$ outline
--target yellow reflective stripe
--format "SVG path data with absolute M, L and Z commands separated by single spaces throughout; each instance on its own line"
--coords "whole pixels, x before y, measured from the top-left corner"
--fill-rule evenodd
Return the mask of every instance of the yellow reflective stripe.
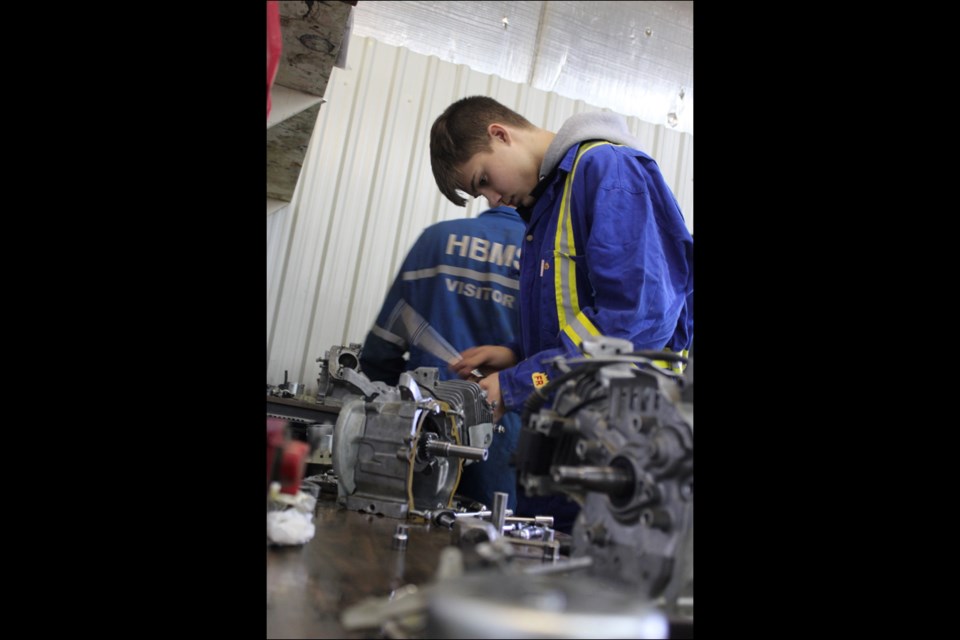
M 554 253 L 554 273 L 555 301 L 558 317 L 558 325 L 562 330 L 566 325 L 566 310 L 563 295 L 564 291 L 562 273 L 564 260 L 560 250 L 563 245 L 565 227 L 569 224 L 569 196 L 572 185 L 572 175 L 576 168 L 576 163 L 565 181 L 564 187 L 555 234 Z M 580 159 L 578 154 L 576 161 Z
M 575 174 L 581 159 L 587 151 L 602 145 L 623 146 L 604 141 L 599 141 L 582 146 L 578 151 L 572 168 L 565 181 L 557 223 L 554 247 L 554 275 L 555 297 L 559 327 L 576 345 L 580 345 L 586 337 L 601 335 L 599 330 L 580 309 L 576 281 L 576 264 L 573 258 L 577 255 L 572 218 L 570 211 L 570 195 Z M 684 363 L 658 360 L 653 363 L 661 368 L 671 370 L 677 373 L 682 373 L 685 367 Z M 688 350 L 681 350 L 680 355 L 688 358 Z M 669 347 L 662 350 L 670 353 Z
M 595 326 L 582 312 L 578 312 L 576 319 L 581 326 L 592 336 L 597 336 L 601 335 L 599 330 Z M 577 334 L 573 324 L 569 324 L 562 329 L 574 343 L 579 345 L 583 338 Z
M 570 214 L 570 194 L 575 173 L 581 158 L 588 151 L 600 145 L 609 145 L 613 143 L 600 141 L 583 146 L 578 152 L 572 169 L 565 181 L 555 236 L 554 253 L 554 274 L 555 296 L 558 318 L 558 325 L 576 345 L 581 344 L 586 337 L 600 335 L 599 331 L 587 317 L 580 311 L 576 282 L 576 265 L 572 257 L 577 256 L 572 218 Z

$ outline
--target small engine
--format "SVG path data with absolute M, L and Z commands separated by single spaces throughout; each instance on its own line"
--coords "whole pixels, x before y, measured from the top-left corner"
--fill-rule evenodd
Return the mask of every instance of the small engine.
M 493 437 L 492 409 L 477 383 L 460 380 L 439 381 L 437 368 L 422 368 L 402 373 L 396 387 L 369 380 L 359 369 L 359 344 L 346 347 L 332 347 L 321 361 L 318 397 L 329 405 L 341 406 L 333 436 L 332 462 L 338 481 L 338 500 L 349 509 L 404 519 L 411 510 L 429 511 L 451 506 L 464 464 L 485 460 Z
M 693 425 L 679 410 L 678 376 L 656 365 L 653 358 L 680 358 L 659 352 L 634 352 L 630 341 L 601 337 L 582 346 L 587 357 L 557 361 L 564 373 L 528 399 L 524 409 L 523 426 L 517 452 L 518 477 L 529 495 L 566 493 L 582 505 L 574 526 L 572 555 L 592 557 L 591 573 L 631 586 L 647 599 L 662 598 L 670 608 L 682 596 L 692 596 L 693 492 Z

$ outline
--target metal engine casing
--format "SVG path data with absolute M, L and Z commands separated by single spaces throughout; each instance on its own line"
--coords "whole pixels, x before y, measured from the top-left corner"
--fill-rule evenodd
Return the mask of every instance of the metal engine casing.
M 431 406 L 402 401 L 396 402 L 365 402 L 362 398 L 345 403 L 335 428 L 333 466 L 339 481 L 338 500 L 349 509 L 377 513 L 396 518 L 406 518 L 411 494 L 415 508 L 432 509 L 448 505 L 459 479 L 460 462 L 436 457 L 429 461 L 416 459 L 419 441 L 429 434 L 446 441 L 453 441 L 453 428 L 436 402 Z
M 637 367 L 630 342 L 601 338 L 597 344 L 583 346 L 593 357 L 568 362 L 569 378 L 555 389 L 550 407 L 527 413 L 518 449 L 518 477 L 530 495 L 564 492 L 579 502 L 582 508 L 574 525 L 572 555 L 592 557 L 591 573 L 630 586 L 648 599 L 663 598 L 668 605 L 692 593 L 693 567 L 693 426 L 675 404 L 681 399 L 676 383 L 651 368 Z
M 365 390 L 369 392 L 365 385 L 381 385 L 386 388 L 382 383 L 373 383 L 364 376 L 360 377 L 360 354 L 363 347 L 357 343 L 352 343 L 348 346 L 340 345 L 332 346 L 321 358 L 316 359 L 320 366 L 320 371 L 318 379 L 317 403 L 332 406 L 342 406 L 343 402 L 354 398 Z M 356 384 L 350 384 L 359 381 L 360 389 Z
M 322 360 L 318 397 L 341 407 L 333 435 L 332 463 L 338 478 L 338 501 L 349 509 L 405 519 L 410 509 L 432 510 L 451 506 L 463 466 L 484 459 L 493 437 L 492 409 L 477 383 L 460 380 L 439 381 L 437 368 L 422 368 L 401 374 L 397 387 L 370 381 L 359 369 L 359 345 L 332 347 Z

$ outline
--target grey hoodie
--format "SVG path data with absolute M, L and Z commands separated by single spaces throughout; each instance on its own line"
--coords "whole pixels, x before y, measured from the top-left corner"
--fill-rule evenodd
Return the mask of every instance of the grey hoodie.
M 628 130 L 625 119 L 620 115 L 608 112 L 575 114 L 566 120 L 547 149 L 539 172 L 541 180 L 552 172 L 572 146 L 587 140 L 604 140 L 640 149 L 640 142 Z

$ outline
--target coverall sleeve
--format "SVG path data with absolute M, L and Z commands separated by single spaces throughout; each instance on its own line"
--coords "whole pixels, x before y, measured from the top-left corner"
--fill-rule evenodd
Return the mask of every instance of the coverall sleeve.
M 586 213 L 588 228 L 586 247 L 583 253 L 586 268 L 583 274 L 593 293 L 593 303 L 580 310 L 600 335 L 630 339 L 636 349 L 661 349 L 673 335 L 686 300 L 689 269 L 681 244 L 671 238 L 674 227 L 683 223 L 671 193 L 651 193 L 638 179 L 631 184 L 615 189 L 599 189 Z M 639 192 L 628 190 L 644 188 Z M 667 197 L 672 205 L 663 201 Z M 675 214 L 676 220 L 668 219 Z
M 522 411 L 523 403 L 537 388 L 535 381 L 547 382 L 554 379 L 560 375 L 560 371 L 550 363 L 551 359 L 561 355 L 568 357 L 574 357 L 581 354 L 578 348 L 574 347 L 569 339 L 565 339 L 565 348 L 560 348 L 541 351 L 528 358 L 523 360 L 513 367 L 502 370 L 499 375 L 501 398 L 506 408 L 513 411 Z

